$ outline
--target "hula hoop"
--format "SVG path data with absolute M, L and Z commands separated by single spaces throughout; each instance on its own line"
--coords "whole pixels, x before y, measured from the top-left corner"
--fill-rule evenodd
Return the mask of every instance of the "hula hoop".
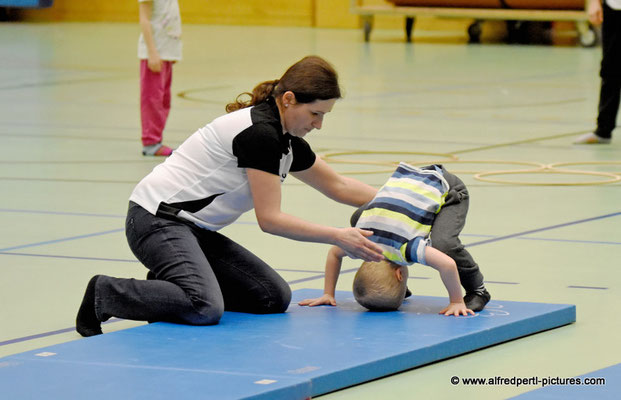
M 533 171 L 497 171 L 481 173 L 474 175 L 474 178 L 483 182 L 505 184 L 519 185 L 536 186 L 583 186 L 607 184 L 617 182 L 621 180 L 621 176 L 612 173 L 598 172 L 563 170 L 548 169 Z M 609 179 L 591 182 L 536 182 L 514 181 L 486 178 L 489 176 L 515 174 L 523 174 L 525 173 L 563 174 L 568 175 L 579 175 L 600 176 L 609 177 Z
M 591 165 L 621 165 L 621 161 L 587 161 L 583 162 L 560 162 L 551 164 L 547 167 L 554 169 L 558 169 L 567 170 L 567 169 L 558 168 L 558 167 L 567 166 Z M 621 172 L 611 172 L 618 175 L 621 174 Z

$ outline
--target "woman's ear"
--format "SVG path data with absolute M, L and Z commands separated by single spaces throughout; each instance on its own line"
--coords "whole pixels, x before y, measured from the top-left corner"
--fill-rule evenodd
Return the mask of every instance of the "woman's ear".
M 286 91 L 282 96 L 282 100 L 283 104 L 286 107 L 291 104 L 292 105 L 296 104 L 296 100 L 295 95 L 292 91 Z

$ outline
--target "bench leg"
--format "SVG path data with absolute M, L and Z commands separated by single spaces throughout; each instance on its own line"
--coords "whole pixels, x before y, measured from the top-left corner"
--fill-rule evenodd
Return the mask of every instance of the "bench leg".
M 362 16 L 363 22 L 364 41 L 368 43 L 370 39 L 370 35 L 373 28 L 374 16 L 372 15 L 366 15 Z
M 480 43 L 480 39 L 482 31 L 482 20 L 476 20 L 471 24 L 470 24 L 467 30 L 469 38 L 468 42 L 471 43 Z
M 411 44 L 411 39 L 413 27 L 414 26 L 415 18 L 413 17 L 406 17 L 405 21 L 405 25 L 406 41 Z

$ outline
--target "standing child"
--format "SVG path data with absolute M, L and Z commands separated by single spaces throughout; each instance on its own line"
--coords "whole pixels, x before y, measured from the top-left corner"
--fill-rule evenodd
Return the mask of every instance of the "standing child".
M 143 156 L 169 156 L 172 152 L 171 148 L 162 144 L 163 132 L 171 106 L 172 65 L 181 58 L 182 51 L 181 34 L 181 22 L 178 4 L 177 0 L 139 0 L 139 17 L 141 33 L 138 44 L 138 56 L 140 60 L 140 96 Z
M 475 261 L 459 240 L 459 234 L 464 226 L 469 202 L 467 189 L 462 181 L 439 165 L 417 168 L 401 162 L 397 169 L 371 202 L 358 209 L 352 217 L 352 224 L 359 228 L 374 231 L 369 239 L 383 248 L 387 263 L 364 265 L 355 278 L 359 288 L 368 293 L 356 293 L 356 298 L 367 297 L 368 303 L 375 309 L 395 309 L 400 305 L 406 291 L 407 265 L 417 263 L 431 266 L 438 271 L 449 294 L 450 304 L 441 312 L 447 315 L 459 315 L 482 310 L 491 297 L 483 285 L 483 277 Z M 342 259 L 346 254 L 340 249 L 332 248 L 328 254 L 324 294 L 321 298 L 304 300 L 298 304 L 311 306 L 323 304 L 336 305 L 334 294 Z M 382 305 L 382 297 L 392 297 L 387 293 L 393 290 L 397 300 Z M 462 300 L 460 284 L 466 289 L 466 295 Z
M 590 23 L 594 25 L 602 25 L 602 55 L 600 73 L 601 80 L 596 131 L 579 136 L 573 143 L 578 144 L 611 144 L 612 133 L 615 128 L 621 99 L 621 0 L 587 0 L 587 11 Z

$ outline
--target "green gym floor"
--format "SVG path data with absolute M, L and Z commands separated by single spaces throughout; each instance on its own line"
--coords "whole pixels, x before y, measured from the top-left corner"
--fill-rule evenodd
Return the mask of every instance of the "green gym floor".
M 495 399 L 513 397 L 537 386 L 452 386 L 450 377 L 573 377 L 621 362 L 619 305 L 621 301 L 621 132 L 617 131 L 611 145 L 580 146 L 571 144 L 575 136 L 593 129 L 598 95 L 600 50 L 568 46 L 467 45 L 464 32 L 414 32 L 414 44 L 403 43 L 403 32 L 375 30 L 370 43 L 364 43 L 360 30 L 185 25 L 184 30 L 184 60 L 174 66 L 173 104 L 164 139 L 173 148 L 196 130 L 224 112 L 224 105 L 260 81 L 278 78 L 290 64 L 307 54 L 321 54 L 339 70 L 346 96 L 325 119 L 323 128 L 306 137 L 318 154 L 324 155 L 335 169 L 379 187 L 399 160 L 414 163 L 440 162 L 464 179 L 471 192 L 471 208 L 462 239 L 481 266 L 493 299 L 532 302 L 569 303 L 577 305 L 576 323 L 353 387 L 319 397 L 326 400 L 365 399 Z M 147 273 L 130 252 L 124 236 L 124 216 L 129 195 L 135 184 L 161 160 L 141 156 L 138 97 L 137 24 L 38 24 L 0 23 L 0 184 L 0 357 L 82 338 L 73 330 L 76 313 L 88 279 L 95 274 L 142 278 Z M 322 272 L 327 246 L 292 241 L 261 233 L 251 212 L 222 232 L 251 249 L 278 270 L 293 288 L 323 288 Z M 314 222 L 344 227 L 353 209 L 333 202 L 291 177 L 283 186 L 283 209 Z M 409 286 L 415 294 L 439 296 L 447 295 L 436 272 L 424 266 L 413 266 Z M 117 320 L 103 326 L 105 332 L 130 328 L 143 323 Z M 342 274 L 337 289 L 351 291 L 352 273 Z M 344 271 L 358 266 L 360 261 L 346 260 Z

